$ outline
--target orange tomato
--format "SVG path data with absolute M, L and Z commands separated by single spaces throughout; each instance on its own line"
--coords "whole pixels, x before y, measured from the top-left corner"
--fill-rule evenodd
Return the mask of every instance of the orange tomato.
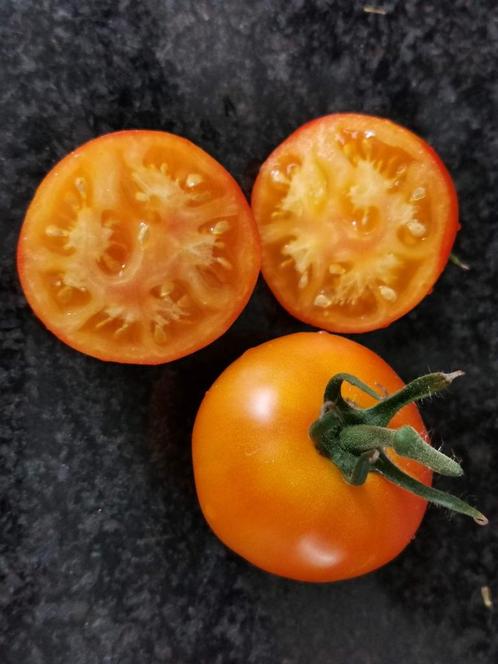
M 260 263 L 259 243 L 251 211 L 238 185 L 220 164 L 194 144 L 179 136 L 157 131 L 136 130 L 108 134 L 84 144 L 57 164 L 42 182 L 26 214 L 18 245 L 18 270 L 24 293 L 35 314 L 57 337 L 75 349 L 101 359 L 128 363 L 157 364 L 187 355 L 216 339 L 231 325 L 248 300 L 256 282 Z
M 263 164 L 253 189 L 252 206 L 263 244 L 263 274 L 269 286 L 284 308 L 298 319 L 326 330 L 340 332 L 363 332 L 387 326 L 417 305 L 431 290 L 446 264 L 459 226 L 457 197 L 450 175 L 432 148 L 418 136 L 389 120 L 358 114 L 332 114 L 305 124 L 279 145 Z
M 371 473 L 363 486 L 348 485 L 332 462 L 319 453 L 309 435 L 310 425 L 319 417 L 325 387 L 330 377 L 341 372 L 352 373 L 376 390 L 392 393 L 404 385 L 393 370 L 375 353 L 350 340 L 322 332 L 293 334 L 270 341 L 248 351 L 225 370 L 206 394 L 198 412 L 193 431 L 193 461 L 196 487 L 202 511 L 212 529 L 225 544 L 250 562 L 271 573 L 303 581 L 334 581 L 357 576 L 375 569 L 397 556 L 411 540 L 423 517 L 427 502 Z M 403 407 L 391 422 L 390 426 L 410 425 L 425 438 L 427 434 L 416 405 Z M 392 458 L 400 468 L 425 484 L 431 484 L 431 471 L 415 462 L 393 454 Z M 342 394 L 362 408 L 372 405 L 374 400 L 356 387 L 345 385 Z

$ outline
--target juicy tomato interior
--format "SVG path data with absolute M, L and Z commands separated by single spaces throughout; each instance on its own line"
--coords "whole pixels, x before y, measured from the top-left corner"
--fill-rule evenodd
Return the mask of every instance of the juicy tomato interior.
M 43 181 L 27 213 L 19 241 L 18 264 L 23 289 L 36 315 L 60 338 L 78 350 L 102 359 L 136 363 L 159 363 L 183 356 L 219 337 L 234 320 L 252 293 L 259 269 L 259 246 L 251 211 L 239 187 L 222 166 L 202 150 L 183 138 L 162 132 L 136 130 L 106 135 L 87 143 L 61 161 Z
M 304 125 L 279 146 L 263 164 L 254 188 L 252 202 L 263 245 L 263 273 L 268 284 L 284 307 L 297 318 L 332 331 L 361 332 L 385 326 L 411 309 L 428 293 L 446 264 L 458 227 L 456 193 L 450 177 L 440 159 L 424 141 L 409 131 L 387 120 L 363 115 L 339 114 L 323 117 Z

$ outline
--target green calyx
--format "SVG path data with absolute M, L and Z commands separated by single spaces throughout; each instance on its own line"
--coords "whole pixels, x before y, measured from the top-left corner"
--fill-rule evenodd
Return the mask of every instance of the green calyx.
M 337 374 L 329 382 L 325 390 L 323 407 L 320 416 L 310 427 L 310 435 L 320 453 L 326 457 L 338 467 L 346 481 L 353 485 L 360 485 L 365 482 L 369 473 L 374 472 L 400 487 L 430 502 L 469 516 L 480 525 L 485 525 L 489 522 L 482 513 L 459 498 L 423 484 L 400 469 L 385 452 L 390 448 L 400 456 L 412 459 L 439 474 L 456 477 L 463 475 L 462 467 L 453 459 L 428 445 L 415 429 L 409 426 L 392 429 L 387 426 L 396 413 L 406 405 L 430 396 L 448 387 L 463 372 L 457 371 L 452 373 L 433 373 L 417 378 L 398 391 L 383 398 L 362 381 L 350 374 Z M 375 399 L 377 403 L 369 408 L 360 408 L 342 398 L 341 389 L 344 382 L 350 383 Z

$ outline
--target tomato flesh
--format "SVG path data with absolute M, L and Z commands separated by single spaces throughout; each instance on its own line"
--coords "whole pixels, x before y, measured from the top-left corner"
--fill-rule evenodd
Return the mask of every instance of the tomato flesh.
M 325 386 L 332 376 L 341 372 L 352 373 L 378 391 L 390 394 L 403 386 L 403 382 L 379 356 L 351 340 L 320 332 L 294 334 L 270 341 L 248 351 L 223 372 L 206 394 L 197 415 L 193 432 L 193 459 L 196 488 L 202 510 L 211 528 L 225 544 L 250 562 L 269 572 L 289 578 L 308 581 L 334 581 L 364 574 L 390 561 L 410 542 L 425 512 L 426 502 L 371 473 L 363 486 L 350 486 L 331 461 L 318 453 L 309 435 L 309 428 L 320 413 Z M 401 409 L 389 426 L 411 425 L 427 440 L 427 433 L 416 406 L 411 405 Z M 414 461 L 393 455 L 393 459 L 401 469 L 425 483 L 431 483 L 431 472 Z M 363 408 L 374 404 L 372 398 L 351 385 L 344 385 L 343 396 Z
M 74 348 L 103 359 L 137 363 L 157 363 L 175 359 L 209 343 L 225 331 L 249 299 L 259 271 L 259 247 L 251 212 L 237 184 L 215 160 L 184 138 L 162 132 L 130 131 L 106 135 L 81 147 L 59 163 L 43 181 L 27 213 L 19 241 L 18 264 L 23 289 L 33 309 L 50 330 Z
M 445 265 L 458 227 L 456 194 L 449 175 L 440 160 L 424 141 L 407 130 L 387 120 L 362 115 L 338 114 L 324 117 L 309 123 L 293 134 L 274 151 L 263 165 L 254 187 L 252 205 L 263 243 L 263 274 L 270 287 L 283 306 L 297 318 L 332 331 L 361 332 L 385 326 L 411 309 L 429 292 Z

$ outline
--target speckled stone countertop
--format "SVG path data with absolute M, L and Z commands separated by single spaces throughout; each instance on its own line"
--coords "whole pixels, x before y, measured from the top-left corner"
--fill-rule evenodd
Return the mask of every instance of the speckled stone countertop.
M 134 664 L 156 663 L 327 664 L 491 664 L 498 661 L 498 609 L 484 606 L 480 588 L 488 585 L 498 607 L 497 459 L 498 279 L 497 85 L 498 11 L 495 1 L 456 0 L 422 1 L 228 0 L 4 0 L 0 5 L 0 413 L 0 661 L 4 664 Z M 387 116 L 417 131 L 435 146 L 454 176 L 460 197 L 462 228 L 455 251 L 472 266 L 468 273 L 449 265 L 433 294 L 410 314 L 386 330 L 361 336 L 360 340 L 381 354 L 406 380 L 428 369 L 463 369 L 467 374 L 445 398 L 426 403 L 422 411 L 437 443 L 443 441 L 462 460 L 467 473 L 457 490 L 492 517 L 487 529 L 431 508 L 412 545 L 391 565 L 362 579 L 330 585 L 310 585 L 274 578 L 246 564 L 217 541 L 204 522 L 195 499 L 188 436 L 202 394 L 224 367 L 251 345 L 305 327 L 284 314 L 261 282 L 244 313 L 224 338 L 195 355 L 162 367 L 108 365 L 84 356 L 59 343 L 31 314 L 19 289 L 14 264 L 15 243 L 24 212 L 38 182 L 58 158 L 90 137 L 121 128 L 139 127 L 170 130 L 189 137 L 221 161 L 249 193 L 258 165 L 276 144 L 301 123 L 322 113 L 354 109 Z M 366 3 L 386 9 L 384 15 L 364 12 Z M 440 487 L 456 489 L 451 481 L 437 480 Z

